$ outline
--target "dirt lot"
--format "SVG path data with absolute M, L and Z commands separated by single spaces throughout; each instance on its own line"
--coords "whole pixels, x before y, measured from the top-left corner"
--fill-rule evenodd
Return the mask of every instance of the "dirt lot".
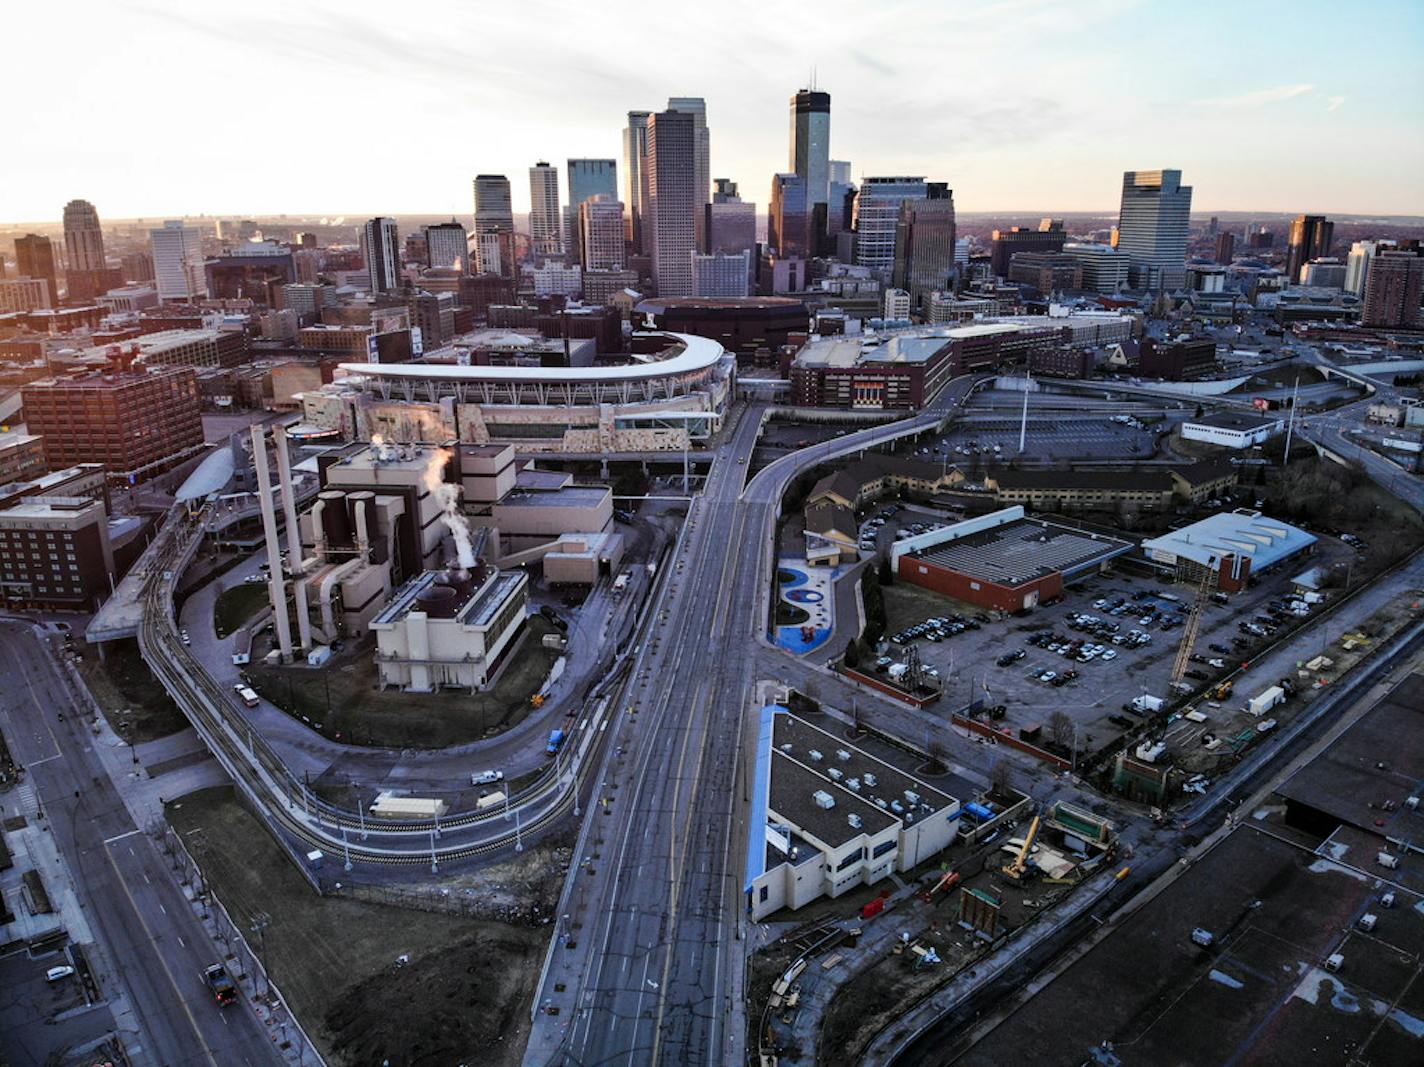
M 255 663 L 246 669 L 253 686 L 277 707 L 302 718 L 325 736 L 351 743 L 385 747 L 438 748 L 469 742 L 509 728 L 527 715 L 530 696 L 539 689 L 560 653 L 541 647 L 542 636 L 555 630 L 541 615 L 529 616 L 525 632 L 490 690 L 474 694 L 450 691 L 420 696 L 378 688 L 374 658 L 358 649 L 347 649 L 337 661 L 323 669 L 295 666 L 271 666 Z
M 194 793 L 168 806 L 168 819 L 190 847 L 201 837 L 207 878 L 238 924 L 246 926 L 258 910 L 271 917 L 265 936 L 266 957 L 273 979 L 332 1064 L 444 1065 L 464 1062 L 501 1066 L 519 1063 L 546 930 L 315 895 L 259 823 L 224 788 Z
M 142 659 L 136 640 L 129 639 L 105 643 L 105 661 L 101 663 L 96 648 L 78 640 L 74 642 L 75 651 L 83 658 L 76 665 L 88 687 L 103 710 L 111 728 L 127 739 L 140 743 L 167 736 L 189 727 L 188 720 L 154 677 Z

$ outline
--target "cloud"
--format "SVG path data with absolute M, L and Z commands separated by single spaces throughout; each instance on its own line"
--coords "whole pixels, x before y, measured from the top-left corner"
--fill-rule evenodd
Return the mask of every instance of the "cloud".
M 1335 112 L 1340 106 L 1344 104 L 1347 98 L 1344 96 L 1331 96 L 1327 98 L 1328 102 L 1326 108 L 1327 112 Z
M 1313 91 L 1315 87 L 1311 84 L 1293 84 L 1280 86 L 1248 92 L 1232 97 L 1203 99 L 1193 102 L 1199 106 L 1211 107 L 1223 110 L 1237 110 L 1258 108 L 1292 99 Z

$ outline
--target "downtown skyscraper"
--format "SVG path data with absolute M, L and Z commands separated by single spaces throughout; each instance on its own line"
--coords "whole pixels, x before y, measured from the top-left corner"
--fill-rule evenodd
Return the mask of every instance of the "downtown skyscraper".
M 703 213 L 704 198 L 698 195 L 698 128 L 694 115 L 684 111 L 667 110 L 648 117 L 645 160 L 647 193 L 644 239 L 651 257 L 654 283 L 659 297 L 693 296 L 692 256 L 698 249 L 699 218 Z
M 1300 283 L 1303 268 L 1313 259 L 1328 256 L 1333 240 L 1333 223 L 1323 216 L 1302 214 L 1292 221 L 1289 234 L 1286 264 L 1287 284 L 1294 285 Z
M 646 111 L 629 111 L 628 124 L 623 133 L 624 169 L 624 194 L 626 238 L 633 254 L 640 255 L 648 253 L 643 229 L 646 210 L 647 185 L 644 158 L 646 154 L 648 120 L 651 114 Z
M 620 202 L 617 185 L 617 167 L 615 159 L 567 159 L 566 176 L 568 196 L 565 212 L 565 248 L 573 261 L 582 262 L 580 207 L 586 201 L 595 197 L 602 197 L 614 202 Z M 607 213 L 606 207 L 603 211 L 604 218 Z
M 559 178 L 557 168 L 544 161 L 540 161 L 529 170 L 531 210 L 529 220 L 532 249 L 536 255 L 556 255 L 563 251 L 563 223 L 559 203 Z
M 1130 286 L 1135 289 L 1154 290 L 1181 288 L 1185 283 L 1185 260 L 1192 192 L 1192 187 L 1181 185 L 1181 170 L 1125 171 L 1123 179 L 1117 248 L 1128 255 Z
M 48 307 L 58 307 L 57 270 L 52 242 L 46 235 L 27 234 L 14 240 L 14 248 L 19 277 L 40 280 L 44 282 L 49 301 Z
M 180 220 L 167 220 L 163 227 L 150 231 L 150 242 L 159 299 L 163 301 L 190 302 L 208 297 L 200 232 L 195 228 L 187 226 Z
M 957 233 L 954 200 L 946 182 L 928 182 L 925 199 L 910 199 L 901 202 L 896 231 L 895 257 L 892 284 L 910 294 L 912 308 L 921 309 L 930 292 L 945 288 L 954 269 Z
M 790 103 L 790 140 L 789 169 L 803 180 L 805 187 L 806 210 L 810 219 L 812 250 L 816 251 L 827 231 L 827 215 L 831 180 L 829 155 L 831 94 L 804 88 L 792 96 Z
M 509 179 L 504 175 L 477 175 L 474 181 L 475 248 L 474 253 L 478 274 L 498 274 L 511 279 L 515 275 L 512 202 Z
M 855 199 L 856 263 L 888 277 L 895 260 L 896 235 L 901 203 L 908 199 L 926 198 L 928 186 L 923 176 L 890 176 L 886 177 L 868 177 L 863 180 Z
M 671 97 L 666 110 L 688 114 L 694 118 L 694 191 L 696 208 L 695 219 L 697 247 L 702 248 L 706 237 L 703 232 L 704 222 L 703 206 L 710 203 L 711 177 L 710 162 L 710 135 L 706 120 L 706 103 L 703 97 Z
M 369 292 L 374 294 L 389 292 L 399 287 L 399 269 L 400 263 L 397 226 L 393 218 L 385 217 L 374 217 L 364 224 L 361 233 L 361 247 L 367 270 Z

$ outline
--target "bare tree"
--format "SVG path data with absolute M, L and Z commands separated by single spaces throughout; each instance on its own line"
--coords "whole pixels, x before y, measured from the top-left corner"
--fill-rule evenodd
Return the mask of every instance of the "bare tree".
M 1075 732 L 1073 719 L 1061 709 L 1050 714 L 1048 725 L 1051 738 L 1060 747 L 1067 748 L 1073 744 Z
M 992 791 L 1001 796 L 1007 795 L 1012 786 L 1012 767 L 1007 760 L 1002 758 L 995 761 L 990 767 L 989 776 Z

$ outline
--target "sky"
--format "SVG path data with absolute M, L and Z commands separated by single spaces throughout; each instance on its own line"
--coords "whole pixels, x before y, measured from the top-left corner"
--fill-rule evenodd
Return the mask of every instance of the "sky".
M 641 2 L 566 0 L 341 1 L 69 0 L 62 3 L 6 4 L 0 14 L 8 90 L 0 221 L 56 220 L 68 198 L 89 198 L 104 218 L 221 214 L 469 214 L 475 173 L 509 174 L 517 211 L 527 210 L 529 165 L 591 156 L 621 159 L 621 133 L 629 109 L 659 110 L 670 95 L 705 97 L 714 177 L 730 177 L 764 211 L 772 174 L 787 169 L 788 98 L 812 79 L 832 96 L 831 158 L 851 160 L 855 175 L 921 174 L 951 184 L 959 211 L 1116 211 L 1123 170 L 1178 167 L 1194 190 L 1193 209 L 1424 215 L 1424 0 L 1296 0 L 1272 5 L 1212 0 L 924 0 Z

